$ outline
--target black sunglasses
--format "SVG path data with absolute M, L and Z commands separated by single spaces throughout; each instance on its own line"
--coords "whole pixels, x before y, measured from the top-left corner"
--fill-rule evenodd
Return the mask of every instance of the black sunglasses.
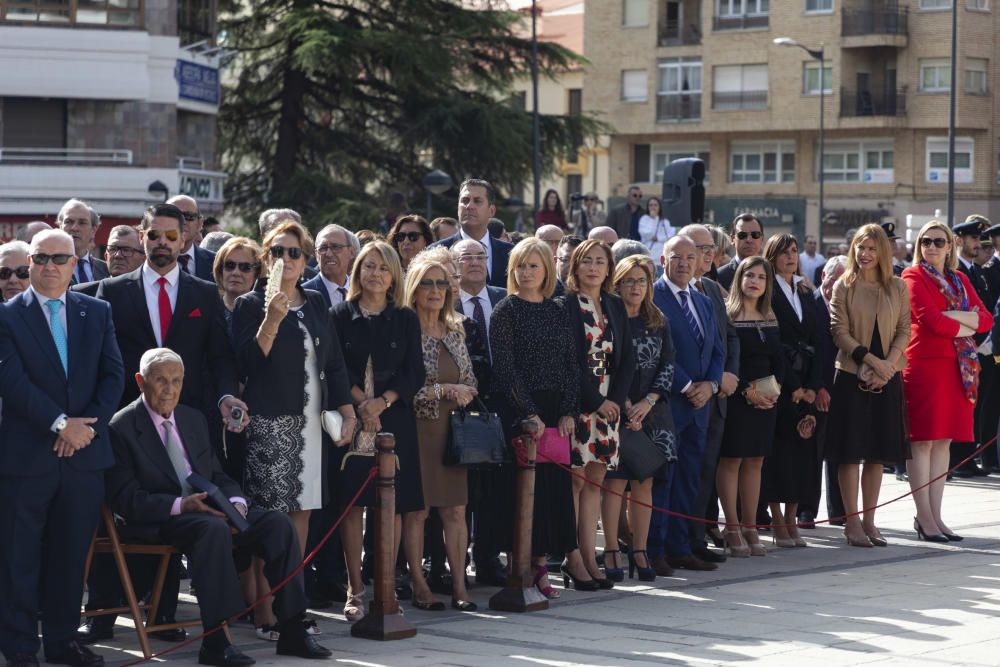
M 180 238 L 180 230 L 167 230 L 163 231 L 152 229 L 145 232 L 146 236 L 152 241 L 158 241 L 161 237 L 165 237 L 168 241 L 175 242 Z
M 243 273 L 249 273 L 259 268 L 259 264 L 247 262 L 237 262 L 228 260 L 223 263 L 224 270 L 231 271 L 238 269 Z
M 270 247 L 270 254 L 272 258 L 277 259 L 283 258 L 287 252 L 289 259 L 294 260 L 300 259 L 303 255 L 302 249 L 297 247 L 287 247 L 275 245 Z
M 423 236 L 422 232 L 414 231 L 409 232 L 401 232 L 396 234 L 395 238 L 396 242 L 401 242 L 404 238 L 412 243 L 415 242 L 424 237 Z
M 13 274 L 19 279 L 24 280 L 29 278 L 29 266 L 21 266 L 14 269 L 7 267 L 0 268 L 0 280 L 9 280 Z
M 418 282 L 418 287 L 425 289 L 430 289 L 434 287 L 443 290 L 451 290 L 451 282 L 445 279 L 437 280 L 423 279 Z
M 33 263 L 44 266 L 47 265 L 50 260 L 57 265 L 65 265 L 73 255 L 69 254 L 53 254 L 37 253 L 30 256 Z
M 737 233 L 737 238 L 740 240 L 744 240 L 749 237 L 755 240 L 762 238 L 762 232 L 758 231 L 747 232 L 745 231 L 741 231 Z
M 922 237 L 919 244 L 923 247 L 929 247 L 932 245 L 937 248 L 941 249 L 945 247 L 947 243 L 947 239 L 943 238 L 936 238 Z
M 182 212 L 183 217 L 187 221 L 192 221 L 196 220 L 200 217 L 199 213 Z

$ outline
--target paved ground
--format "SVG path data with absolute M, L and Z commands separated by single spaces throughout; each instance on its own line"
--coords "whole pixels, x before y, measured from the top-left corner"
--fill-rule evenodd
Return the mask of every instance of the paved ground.
M 568 591 L 545 612 L 521 615 L 496 614 L 486 609 L 486 600 L 496 589 L 473 588 L 473 594 L 483 613 L 421 612 L 406 606 L 406 615 L 419 629 L 414 639 L 386 643 L 353 639 L 341 614 L 316 613 L 325 643 L 336 655 L 326 664 L 370 666 L 431 665 L 602 665 L 692 664 L 843 665 L 1000 665 L 1000 477 L 948 483 L 945 497 L 945 516 L 951 528 L 967 537 L 960 546 L 919 543 L 912 530 L 912 504 L 908 497 L 881 510 L 879 523 L 890 547 L 866 549 L 848 547 L 835 526 L 803 531 L 810 548 L 790 550 L 772 549 L 766 558 L 732 559 L 713 573 L 695 573 L 657 581 L 651 586 L 627 582 L 608 592 L 582 593 Z M 261 665 L 305 665 L 301 660 L 275 657 L 272 645 L 255 639 L 249 626 L 234 628 L 235 641 Z M 139 655 L 133 633 L 120 621 L 116 643 L 98 649 L 111 663 Z M 196 644 L 165 658 L 175 665 L 197 665 Z M 885 501 L 907 491 L 907 486 L 886 475 L 882 497 Z M 181 605 L 184 614 L 195 614 L 192 605 Z M 170 646 L 154 641 L 157 651 Z

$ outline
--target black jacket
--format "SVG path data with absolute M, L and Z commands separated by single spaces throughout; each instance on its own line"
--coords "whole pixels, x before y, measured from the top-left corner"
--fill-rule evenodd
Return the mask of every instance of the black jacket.
M 816 304 L 812 295 L 803 291 L 798 292 L 804 317 L 800 321 L 781 287 L 776 282 L 781 279 L 775 275 L 775 283 L 772 292 L 772 307 L 780 328 L 780 337 L 788 361 L 782 388 L 782 394 L 789 394 L 800 388 L 816 390 L 821 386 L 821 365 L 816 357 L 817 343 Z M 796 364 L 796 354 L 800 362 Z

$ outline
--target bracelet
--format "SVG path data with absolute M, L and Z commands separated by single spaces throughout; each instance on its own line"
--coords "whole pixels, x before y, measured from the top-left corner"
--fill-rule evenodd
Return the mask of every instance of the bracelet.
M 656 400 L 651 398 L 648 394 L 647 396 L 645 396 L 643 400 L 644 400 L 651 406 L 649 407 L 654 407 L 656 403 Z
M 272 333 L 264 331 L 263 329 L 259 329 L 258 334 L 272 339 L 276 337 L 276 333 Z
M 442 388 L 440 384 L 436 382 L 433 386 L 433 387 L 435 394 L 436 400 L 440 400 L 442 396 Z

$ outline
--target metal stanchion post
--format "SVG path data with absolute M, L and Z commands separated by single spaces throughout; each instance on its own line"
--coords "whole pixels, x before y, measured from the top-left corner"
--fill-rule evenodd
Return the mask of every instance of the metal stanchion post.
M 391 433 L 378 433 L 376 440 L 378 474 L 376 480 L 375 531 L 373 543 L 375 549 L 374 598 L 370 604 L 368 614 L 351 626 L 351 636 L 379 640 L 396 640 L 416 636 L 417 630 L 402 614 L 395 596 L 394 583 L 395 560 L 394 537 L 395 513 L 395 494 L 394 483 L 396 470 L 395 439 Z

